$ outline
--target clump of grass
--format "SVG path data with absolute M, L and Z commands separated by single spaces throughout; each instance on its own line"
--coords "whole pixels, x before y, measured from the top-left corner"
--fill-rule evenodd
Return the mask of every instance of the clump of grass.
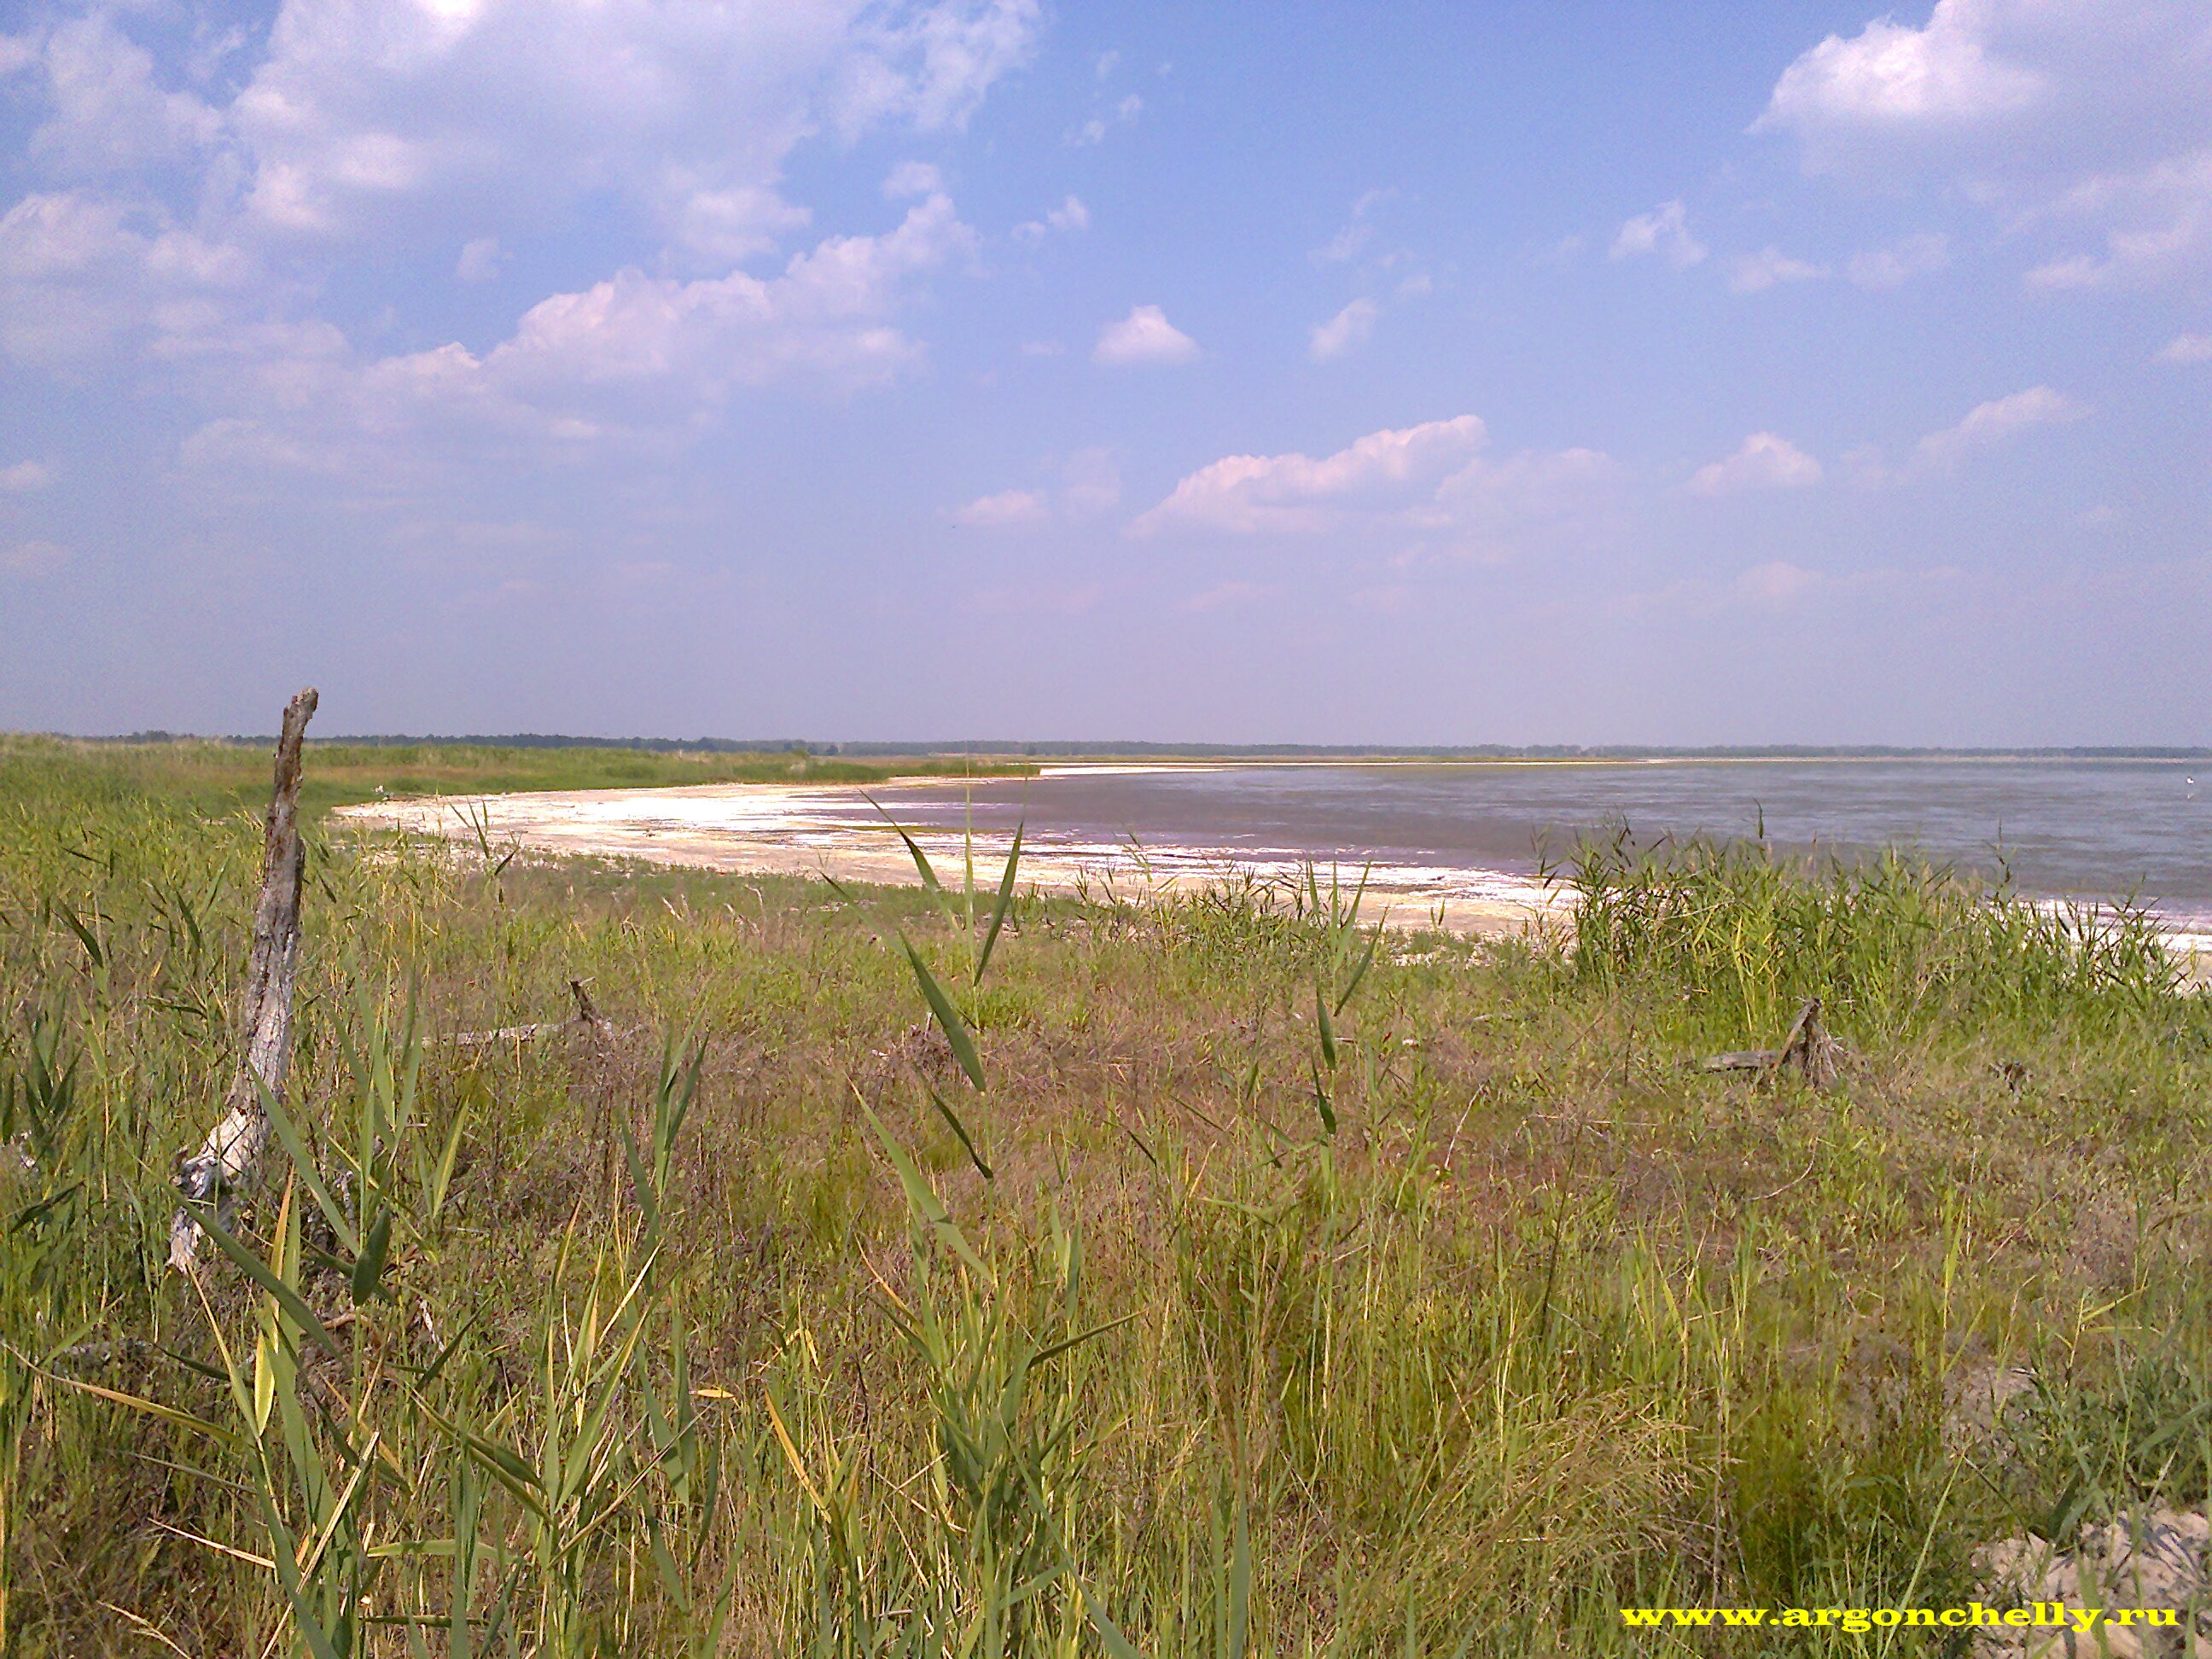
M 1708 1030 L 1776 1030 L 1806 997 L 1822 996 L 1838 1024 L 1885 1039 L 1914 1035 L 1939 1019 L 1995 1020 L 2014 1025 L 2057 1019 L 2130 1020 L 2159 1010 L 2172 998 L 2181 975 L 2148 912 L 2130 903 L 2042 902 L 1893 850 L 1866 862 L 1784 858 L 1761 842 L 1637 843 L 1625 829 L 1610 838 L 1583 841 L 1563 875 L 1575 898 L 1574 969 L 1585 981 L 1612 987 L 1634 981 L 1668 988 Z

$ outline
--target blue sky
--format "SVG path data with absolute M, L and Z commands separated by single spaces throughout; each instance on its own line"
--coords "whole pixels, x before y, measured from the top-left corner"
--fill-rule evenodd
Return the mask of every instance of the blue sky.
M 455 0 L 48 5 L 0 4 L 0 726 L 78 731 L 264 730 L 296 684 L 320 686 L 326 730 L 1223 741 L 2212 743 L 2212 27 L 2202 0 L 1948 0 L 1878 15 L 1869 3 L 1247 6 Z

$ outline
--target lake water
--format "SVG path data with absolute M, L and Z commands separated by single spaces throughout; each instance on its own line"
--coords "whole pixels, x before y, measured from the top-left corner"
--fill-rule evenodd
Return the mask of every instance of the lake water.
M 1579 836 L 1628 825 L 1638 836 L 1750 837 L 1759 827 L 1777 848 L 1862 855 L 1893 845 L 1990 876 L 2006 866 L 2021 890 L 2040 896 L 2137 897 L 2192 935 L 2212 931 L 2212 761 L 1871 759 L 1524 763 L 1231 765 L 1209 769 L 1053 768 L 1035 781 L 978 782 L 971 794 L 975 826 L 1004 833 L 1024 821 L 1031 839 L 1071 847 L 1138 843 L 1168 858 L 1228 858 L 1269 867 L 1313 860 L 1432 872 L 1437 890 L 1494 876 L 1524 878 L 1570 853 Z M 957 829 L 969 809 L 958 789 L 896 787 L 878 794 L 888 811 L 908 823 Z

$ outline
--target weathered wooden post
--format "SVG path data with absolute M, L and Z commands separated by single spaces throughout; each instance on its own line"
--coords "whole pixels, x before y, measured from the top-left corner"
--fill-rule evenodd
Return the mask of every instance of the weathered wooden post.
M 317 707 L 318 695 L 313 687 L 300 691 L 287 706 L 276 750 L 272 798 L 265 819 L 264 878 L 255 913 L 249 971 L 240 1018 L 244 1051 L 225 1100 L 225 1112 L 197 1154 L 180 1161 L 175 1182 L 185 1200 L 172 1221 L 170 1266 L 179 1273 L 191 1270 L 203 1231 L 189 1209 L 192 1203 L 215 1203 L 222 1211 L 250 1173 L 270 1131 L 260 1091 L 281 1097 L 290 1054 L 294 991 L 299 961 L 300 909 L 305 855 L 296 822 L 304 732 Z

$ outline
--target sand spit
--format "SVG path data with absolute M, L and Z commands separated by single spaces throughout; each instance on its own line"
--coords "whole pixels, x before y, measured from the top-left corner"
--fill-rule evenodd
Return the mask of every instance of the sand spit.
M 553 855 L 625 859 L 731 872 L 767 872 L 903 885 L 920 879 L 905 847 L 855 787 L 743 783 L 663 788 L 570 791 L 398 799 L 334 809 L 333 817 L 368 829 L 392 829 Z M 1304 866 L 1294 860 L 1233 858 L 1217 848 L 1136 847 L 1032 834 L 1024 839 L 1023 886 L 1049 893 L 1138 897 L 1218 884 L 1249 872 L 1262 879 L 1300 879 Z M 1566 921 L 1566 907 L 1559 896 L 1526 878 L 1481 869 L 1376 865 L 1371 869 L 1363 913 L 1407 930 L 1437 927 L 1464 935 L 1508 936 Z M 963 847 L 957 832 L 913 829 L 942 881 L 961 880 Z M 1011 837 L 978 831 L 975 844 L 978 885 L 995 884 Z M 1360 872 L 1346 867 L 1342 879 L 1356 883 Z M 927 781 L 899 780 L 902 789 Z

